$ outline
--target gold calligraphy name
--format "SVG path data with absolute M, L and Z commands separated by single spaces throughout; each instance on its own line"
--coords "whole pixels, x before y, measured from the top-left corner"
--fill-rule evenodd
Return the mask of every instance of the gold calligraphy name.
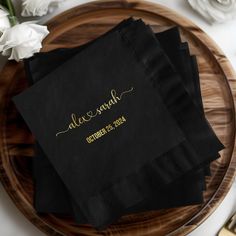
M 120 101 L 121 101 L 124 95 L 132 92 L 134 89 L 132 86 L 131 89 L 121 92 L 120 95 L 117 95 L 117 93 L 115 89 L 112 89 L 110 93 L 111 98 L 106 102 L 101 105 L 94 111 L 91 110 L 89 111 L 84 115 L 79 117 L 74 113 L 71 114 L 71 121 L 67 128 L 67 129 L 60 131 L 56 133 L 56 137 L 62 134 L 64 134 L 68 132 L 68 131 L 79 127 L 85 123 L 89 122 L 92 119 L 97 116 L 102 114 L 104 111 L 109 110 Z

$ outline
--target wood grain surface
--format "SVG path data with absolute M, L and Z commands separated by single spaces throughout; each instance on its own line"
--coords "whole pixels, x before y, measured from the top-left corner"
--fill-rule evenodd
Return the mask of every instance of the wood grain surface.
M 47 51 L 59 47 L 72 47 L 80 45 L 93 39 L 105 32 L 121 20 L 130 16 L 143 19 L 146 23 L 150 24 L 155 31 L 161 31 L 175 25 L 180 26 L 182 39 L 188 42 L 192 53 L 197 55 L 200 73 L 201 87 L 203 97 L 205 114 L 220 139 L 227 148 L 221 152 L 221 158 L 211 164 L 212 176 L 207 178 L 207 190 L 204 195 L 205 203 L 201 205 L 141 213 L 123 217 L 105 231 L 99 232 L 87 225 L 76 226 L 72 219 L 50 214 L 38 215 L 33 208 L 33 185 L 31 167 L 31 161 L 34 154 L 33 149 L 34 138 L 12 103 L 11 98 L 25 89 L 28 85 L 26 81 L 22 63 L 8 62 L 3 69 L 0 75 L 0 179 L 9 195 L 17 206 L 29 220 L 48 235 L 64 235 L 68 236 L 75 235 L 109 235 L 140 236 L 185 235 L 197 227 L 218 207 L 230 188 L 234 177 L 236 164 L 235 145 L 235 119 L 234 100 L 236 92 L 236 77 L 227 59 L 210 38 L 194 24 L 170 10 L 162 6 L 148 2 L 128 0 L 129 1 L 98 1 L 79 6 L 69 10 L 55 17 L 47 24 L 51 32 L 44 42 L 43 50 Z

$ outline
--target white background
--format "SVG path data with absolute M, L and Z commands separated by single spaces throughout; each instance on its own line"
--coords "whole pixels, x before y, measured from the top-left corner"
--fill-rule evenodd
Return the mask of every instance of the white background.
M 207 23 L 196 13 L 191 9 L 186 0 L 153 0 L 152 1 L 165 5 L 186 17 L 190 19 L 195 23 L 214 39 L 217 44 L 219 45 L 231 62 L 236 71 L 236 19 L 224 24 L 211 26 Z M 0 183 L 0 236 L 46 236 L 41 232 L 22 215 L 8 196 L 3 188 Z M 188 236 L 215 236 L 220 228 L 236 209 L 236 181 L 224 200 L 215 212 L 199 227 Z M 61 5 L 60 9 L 57 9 L 54 13 L 42 18 L 43 22 L 55 15 L 64 10 L 89 1 L 73 0 L 67 0 Z M 0 56 L 0 70 L 6 61 L 6 59 Z M 18 12 L 19 12 L 19 5 L 21 1 L 15 0 Z

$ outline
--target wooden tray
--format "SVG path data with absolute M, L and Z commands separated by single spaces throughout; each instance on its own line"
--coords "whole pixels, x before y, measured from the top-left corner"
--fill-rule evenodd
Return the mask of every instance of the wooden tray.
M 205 204 L 194 206 L 143 213 L 124 217 L 118 222 L 105 231 L 100 233 L 87 225 L 76 226 L 71 219 L 59 217 L 55 215 L 37 215 L 32 206 L 33 200 L 33 186 L 30 165 L 33 154 L 33 137 L 11 101 L 11 97 L 25 89 L 27 85 L 22 63 L 8 62 L 0 75 L 0 173 L 1 180 L 6 190 L 16 205 L 31 222 L 49 235 L 132 235 L 144 236 L 151 235 L 185 235 L 202 223 L 219 205 L 230 188 L 233 180 L 236 165 L 235 144 L 235 118 L 234 101 L 236 78 L 227 59 L 207 35 L 192 23 L 174 12 L 160 5 L 145 2 L 129 1 L 100 1 L 86 4 L 69 10 L 52 19 L 48 24 L 51 33 L 44 42 L 43 50 L 45 51 L 60 47 L 70 47 L 77 46 L 97 37 L 128 16 L 140 17 L 152 26 L 155 31 L 160 31 L 175 25 L 181 26 L 182 39 L 189 42 L 192 53 L 197 55 L 200 70 L 201 86 L 206 116 L 226 148 L 221 154 L 221 158 L 212 164 L 212 176 L 207 179 L 207 192 L 205 192 Z

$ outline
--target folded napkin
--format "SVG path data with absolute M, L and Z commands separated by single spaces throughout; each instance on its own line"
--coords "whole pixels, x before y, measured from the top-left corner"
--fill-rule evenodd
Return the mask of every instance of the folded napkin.
M 60 213 L 73 215 L 70 202 L 70 197 L 65 186 L 41 148 L 36 144 L 36 156 L 33 160 L 34 167 L 35 193 L 35 207 L 38 212 L 49 213 Z M 203 173 L 198 171 L 187 178 L 185 177 L 166 187 L 163 191 L 159 191 L 151 197 L 148 201 L 129 210 L 133 212 L 137 212 L 149 209 L 154 209 L 181 206 L 191 204 L 202 203 L 202 191 L 205 187 L 205 181 Z M 189 53 L 188 46 L 186 43 L 181 43 L 179 32 L 177 28 L 172 28 L 172 29 L 156 34 L 157 39 L 158 39 L 169 57 L 182 77 L 180 78 L 186 77 L 188 80 L 183 80 L 185 87 L 190 91 L 193 98 L 194 99 L 201 104 L 200 87 L 197 86 L 190 90 L 195 84 L 195 80 L 199 80 L 198 76 L 196 79 L 193 75 L 197 76 L 198 72 L 196 67 L 192 67 L 192 64 L 196 65 L 196 60 L 193 60 Z M 25 60 L 25 66 L 29 81 L 32 83 L 37 82 L 64 62 L 83 49 L 79 48 L 65 49 L 59 49 L 44 53 L 40 53 L 29 59 Z M 85 223 L 86 219 L 80 215 L 78 222 Z
M 14 98 L 15 103 L 35 136 L 64 182 L 75 202 L 80 208 L 88 220 L 96 227 L 109 222 L 113 215 L 119 213 L 121 208 L 131 207 L 144 199 L 142 188 L 146 188 L 148 183 L 144 185 L 145 180 L 139 171 L 147 163 L 155 159 L 167 167 L 165 153 L 174 149 L 182 153 L 187 163 L 192 151 L 185 145 L 185 138 L 173 119 L 164 105 L 160 96 L 153 88 L 142 67 L 136 61 L 131 51 L 126 49 L 126 45 L 119 32 L 115 31 L 102 39 L 98 40 L 74 57 L 66 62 L 33 86 Z M 170 183 L 178 173 L 173 170 L 173 177 L 166 178 L 165 173 L 160 174 L 156 180 L 160 183 Z M 175 152 L 171 161 L 176 162 Z
M 47 75 L 40 81 L 14 98 L 14 102 L 37 139 L 42 148 L 68 190 L 73 202 L 72 207 L 76 214 L 78 208 L 88 221 L 97 228 L 106 226 L 128 209 L 147 200 L 152 195 L 153 191 L 162 190 L 167 185 L 176 181 L 182 176 L 200 168 L 214 160 L 223 146 L 219 141 L 203 115 L 185 88 L 179 74 L 175 70 L 152 31 L 141 21 L 131 22 L 117 29 L 92 43 Z

